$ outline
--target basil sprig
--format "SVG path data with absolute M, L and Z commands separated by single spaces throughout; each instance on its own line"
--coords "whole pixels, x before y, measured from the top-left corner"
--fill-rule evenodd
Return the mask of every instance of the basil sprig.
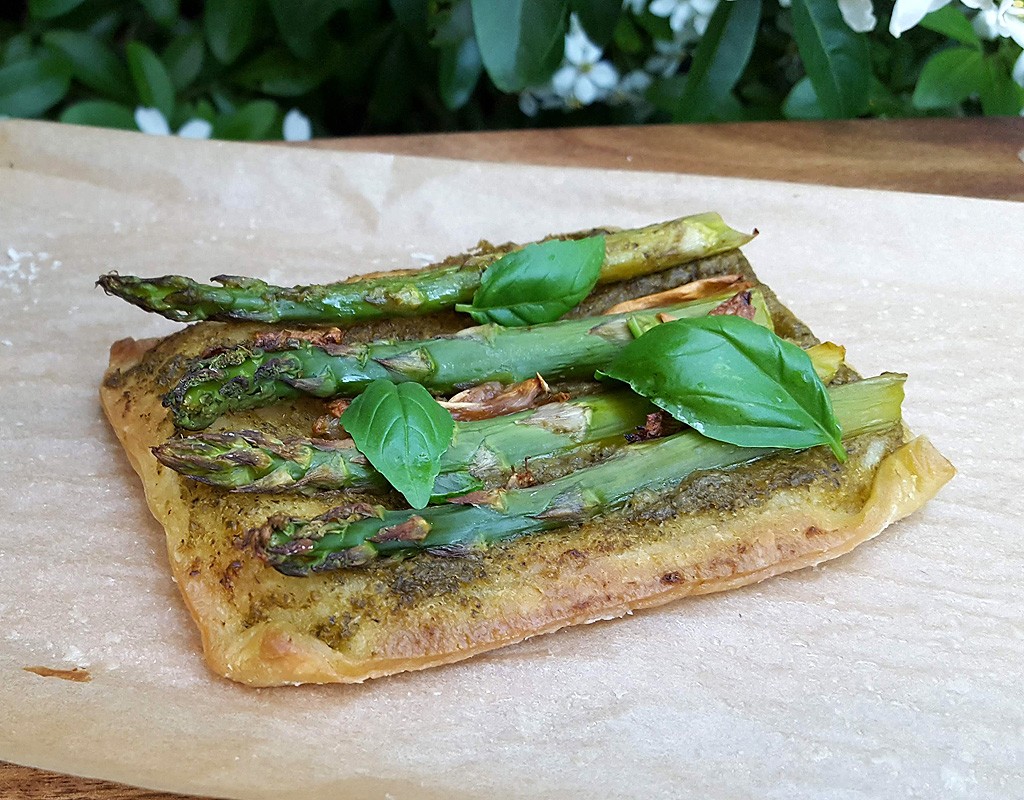
M 637 392 L 705 436 L 740 446 L 800 449 L 823 444 L 829 446 L 839 461 L 846 461 L 841 432 L 825 388 L 804 351 L 759 325 L 735 315 L 676 320 L 654 327 L 626 347 L 598 377 L 610 377 L 626 382 Z
M 407 500 L 413 508 L 423 508 L 428 504 L 440 467 L 440 459 L 451 443 L 454 432 L 454 422 L 449 412 L 439 405 L 423 386 L 411 382 L 395 384 L 384 378 L 373 382 L 351 402 L 340 418 L 341 425 L 352 437 L 357 448 L 369 461 Z
M 605 237 L 598 236 L 577 240 L 553 240 L 529 245 L 502 257 L 485 269 L 471 305 L 457 304 L 456 309 L 470 314 L 478 324 L 492 323 L 510 327 L 544 323 L 557 320 L 588 296 L 596 284 L 604 261 L 605 251 Z

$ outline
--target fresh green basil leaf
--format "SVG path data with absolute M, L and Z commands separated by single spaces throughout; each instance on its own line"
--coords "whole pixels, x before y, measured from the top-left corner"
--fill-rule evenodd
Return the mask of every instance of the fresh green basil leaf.
M 440 469 L 441 458 L 451 444 L 454 432 L 454 422 L 450 414 L 419 384 L 410 382 L 395 384 L 383 378 L 370 384 L 349 406 L 340 418 L 341 425 L 352 437 L 357 448 L 384 477 L 404 496 L 413 508 L 423 508 L 428 504 Z
M 954 47 L 937 53 L 925 64 L 913 93 L 912 102 L 915 107 L 922 110 L 945 108 L 957 105 L 972 95 L 982 90 L 989 78 L 984 56 L 980 51 L 967 47 Z
M 44 43 L 63 54 L 71 64 L 73 77 L 85 85 L 110 98 L 124 102 L 132 102 L 129 74 L 123 63 L 103 41 L 87 33 L 69 30 L 52 30 L 44 34 L 43 39 Z
M 627 346 L 599 377 L 609 377 L 626 382 L 638 393 L 709 438 L 741 446 L 798 449 L 827 444 L 840 461 L 846 460 L 839 429 L 826 391 L 807 353 L 757 324 L 733 315 L 676 320 L 655 327 Z
M 716 117 L 716 108 L 723 98 L 727 97 L 740 78 L 750 59 L 759 29 L 762 7 L 761 0 L 743 0 L 745 1 L 720 3 L 711 18 L 694 54 L 692 64 L 687 74 L 685 88 L 673 119 L 678 122 L 706 121 Z
M 475 34 L 486 70 L 497 88 L 506 93 L 517 92 L 529 86 L 543 83 L 552 75 L 562 60 L 567 16 L 567 0 L 472 0 L 472 13 Z
M 79 102 L 64 109 L 59 118 L 60 122 L 75 124 L 130 130 L 137 130 L 133 110 L 125 105 L 109 101 L 99 100 Z
M 958 4 L 954 5 L 948 5 L 925 15 L 918 24 L 921 27 L 931 30 L 980 50 L 982 46 L 981 42 L 970 21 L 965 15 Z
M 467 312 L 480 324 L 491 322 L 510 327 L 538 324 L 557 320 L 587 297 L 596 283 L 604 260 L 605 250 L 604 237 L 599 236 L 578 240 L 554 240 L 532 244 L 504 256 L 489 266 L 483 274 L 480 287 L 475 293 L 472 305 L 457 305 L 457 310 Z
M 173 112 L 175 94 L 174 87 L 162 62 L 150 48 L 139 42 L 130 42 L 126 47 L 126 54 L 130 73 L 142 105 L 159 109 L 169 119 Z
M 230 64 L 234 62 L 250 42 L 255 31 L 256 5 L 250 0 L 206 0 L 203 18 L 204 32 L 211 51 L 221 63 Z
M 845 118 L 859 116 L 867 107 L 870 87 L 871 67 L 868 40 L 865 34 L 854 32 L 846 23 L 835 0 L 793 0 L 792 9 L 794 37 L 807 74 L 813 85 L 820 106 L 828 118 Z
M 0 69 L 0 115 L 31 118 L 41 115 L 61 100 L 68 91 L 71 77 L 71 68 L 64 56 L 55 54 L 21 60 Z

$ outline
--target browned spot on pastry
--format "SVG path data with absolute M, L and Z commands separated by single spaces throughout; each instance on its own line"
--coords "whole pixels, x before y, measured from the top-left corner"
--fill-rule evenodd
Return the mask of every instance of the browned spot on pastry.
M 70 669 L 58 669 L 41 666 L 30 666 L 23 668 L 24 670 L 43 677 L 54 677 L 74 682 L 88 682 L 92 680 L 91 676 L 88 670 L 77 667 Z
M 751 301 L 751 295 L 750 291 L 741 291 L 731 298 L 722 303 L 709 312 L 709 316 L 724 315 L 738 316 L 748 320 L 754 320 L 756 310 Z
M 304 342 L 328 351 L 343 344 L 344 340 L 344 333 L 338 328 L 334 327 L 329 329 L 311 330 L 273 330 L 261 332 L 254 337 L 253 346 L 268 351 L 291 349 Z
M 661 575 L 661 583 L 668 585 L 673 585 L 679 583 L 682 579 L 682 575 L 677 571 L 672 571 Z

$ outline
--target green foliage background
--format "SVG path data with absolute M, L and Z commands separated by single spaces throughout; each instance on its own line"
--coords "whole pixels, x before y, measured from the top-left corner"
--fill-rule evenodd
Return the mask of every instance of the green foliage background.
M 693 121 L 1020 113 L 1024 92 L 1009 75 L 1022 49 L 1010 39 L 980 41 L 958 4 L 946 6 L 897 40 L 888 34 L 884 8 L 874 33 L 855 33 L 843 21 L 835 0 L 793 0 L 791 8 L 780 8 L 775 0 L 721 1 L 700 41 L 687 53 L 675 75 L 657 76 L 642 99 L 544 111 L 532 118 L 520 111 L 519 91 L 546 83 L 561 63 L 570 10 L 577 13 L 588 35 L 623 75 L 643 67 L 658 41 L 672 39 L 666 18 L 623 10 L 621 0 L 207 0 L 30 0 L 0 10 L 0 115 L 43 118 L 132 129 L 137 106 L 160 108 L 175 130 L 192 117 L 209 120 L 218 139 L 280 139 L 284 113 L 297 107 L 313 121 L 314 136 L 567 125 Z

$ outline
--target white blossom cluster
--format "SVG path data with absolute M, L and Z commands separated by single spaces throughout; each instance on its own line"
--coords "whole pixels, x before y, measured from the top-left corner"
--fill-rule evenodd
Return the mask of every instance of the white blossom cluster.
M 972 21 L 976 33 L 983 39 L 1010 38 L 1024 48 L 1024 0 L 960 0 L 961 4 L 978 12 Z M 917 25 L 925 15 L 948 5 L 953 0 L 896 0 L 890 26 L 891 35 L 898 37 L 905 31 Z M 1012 77 L 1019 85 L 1024 86 L 1024 52 L 1013 66 Z
M 141 132 L 154 135 L 171 135 L 172 131 L 166 117 L 159 109 L 141 106 L 136 108 L 134 115 L 135 124 Z M 310 139 L 312 134 L 311 120 L 294 107 L 284 116 L 282 128 L 282 138 L 286 141 L 305 141 Z M 214 131 L 211 123 L 201 118 L 193 118 L 186 121 L 175 133 L 178 137 L 197 139 L 209 139 Z
M 570 110 L 598 102 L 641 105 L 654 78 L 674 76 L 685 57 L 705 33 L 710 19 L 721 0 L 623 0 L 623 7 L 635 15 L 647 12 L 668 20 L 673 38 L 654 41 L 654 51 L 642 67 L 622 75 L 595 43 L 590 40 L 575 14 L 570 18 L 570 28 L 565 38 L 563 62 L 548 84 L 529 88 L 520 94 L 519 103 L 524 114 L 534 116 L 541 110 L 555 109 Z M 958 0 L 964 6 L 977 12 L 971 21 L 980 37 L 990 40 L 1000 37 L 1010 37 L 1024 48 L 1024 0 Z M 895 37 L 916 26 L 925 15 L 947 5 L 955 0 L 896 0 L 890 23 L 890 33 Z M 872 0 L 837 0 L 844 20 L 856 32 L 872 31 L 877 25 Z M 1024 57 L 1022 53 L 1013 70 L 1013 78 L 1024 87 Z M 780 5 L 788 7 L 792 0 L 779 0 Z

